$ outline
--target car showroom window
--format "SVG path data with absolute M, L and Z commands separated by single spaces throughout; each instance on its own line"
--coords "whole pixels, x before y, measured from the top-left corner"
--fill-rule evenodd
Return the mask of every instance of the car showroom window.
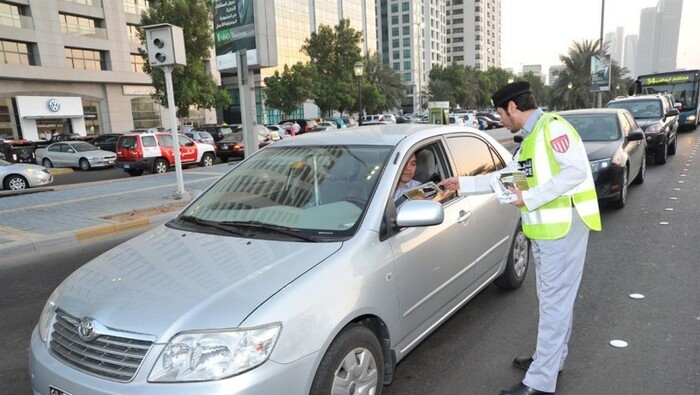
M 458 176 L 471 176 L 490 173 L 505 167 L 504 163 L 496 154 L 488 143 L 478 138 L 470 136 L 447 137 L 447 144 L 450 150 L 453 154 L 453 158 L 456 164 Z

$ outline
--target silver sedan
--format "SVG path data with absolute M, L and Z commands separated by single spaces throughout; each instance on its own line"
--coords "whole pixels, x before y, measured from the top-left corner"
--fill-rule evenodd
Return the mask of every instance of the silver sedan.
M 45 167 L 31 164 L 11 163 L 4 160 L 0 160 L 0 184 L 3 190 L 21 190 L 32 187 L 47 185 L 53 182 L 53 177 Z
M 94 167 L 111 167 L 115 165 L 116 159 L 116 153 L 109 151 L 102 150 L 86 142 L 78 141 L 66 141 L 52 144 L 45 148 L 36 150 L 36 158 L 37 162 L 48 168 L 55 167 L 68 167 L 79 168 L 85 171 L 89 170 Z
M 307 134 L 275 143 L 246 158 L 185 208 L 177 218 L 121 245 L 84 265 L 57 287 L 46 304 L 31 338 L 30 364 L 34 393 L 109 394 L 183 394 L 216 393 L 261 394 L 378 394 L 393 375 L 397 364 L 436 328 L 491 283 L 510 290 L 521 286 L 529 263 L 529 242 L 521 230 L 519 209 L 501 204 L 493 193 L 467 196 L 440 190 L 435 183 L 458 174 L 484 174 L 503 168 L 512 155 L 491 137 L 470 127 L 402 124 Z M 419 188 L 395 194 L 398 183 L 414 169 Z

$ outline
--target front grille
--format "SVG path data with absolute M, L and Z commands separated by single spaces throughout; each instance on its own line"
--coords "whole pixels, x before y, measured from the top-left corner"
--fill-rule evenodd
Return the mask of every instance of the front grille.
M 134 377 L 145 356 L 152 344 L 151 341 L 138 340 L 124 337 L 102 335 L 88 342 L 84 341 L 78 334 L 79 319 L 73 317 L 61 310 L 57 310 L 50 345 L 50 350 L 53 355 L 64 363 L 84 372 L 100 377 L 122 382 L 128 382 Z

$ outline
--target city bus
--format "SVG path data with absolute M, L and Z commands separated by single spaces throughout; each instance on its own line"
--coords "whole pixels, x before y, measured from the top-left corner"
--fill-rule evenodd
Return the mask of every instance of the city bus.
M 699 96 L 700 90 L 700 70 L 685 70 L 679 71 L 640 75 L 630 88 L 630 95 L 639 94 L 670 93 L 674 96 L 676 102 L 681 104 L 680 109 L 679 126 L 685 129 L 695 129 L 698 124 L 700 116 Z

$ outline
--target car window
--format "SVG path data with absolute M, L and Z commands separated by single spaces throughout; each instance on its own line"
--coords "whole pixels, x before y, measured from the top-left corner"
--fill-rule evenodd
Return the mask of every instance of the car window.
M 447 143 L 457 168 L 458 176 L 471 176 L 490 173 L 506 166 L 503 162 L 486 142 L 476 137 L 470 136 L 454 136 L 447 139 Z
M 158 139 L 158 141 L 161 147 L 169 147 L 169 148 L 173 147 L 173 143 L 172 136 L 163 134 L 161 135 L 157 135 Z M 149 136 L 153 141 L 154 144 L 151 146 L 156 146 L 155 141 L 152 136 Z
M 624 113 L 624 116 L 628 123 L 632 131 L 637 129 L 638 127 L 638 125 L 634 118 L 628 113 Z
M 180 135 L 178 139 L 178 142 L 181 147 L 183 147 L 187 145 L 188 144 L 194 144 L 194 143 L 191 139 L 186 136 Z
M 608 103 L 607 108 L 622 108 L 627 110 L 632 114 L 635 119 L 647 119 L 662 118 L 662 112 L 663 108 L 662 101 L 657 99 L 652 99 L 648 100 L 622 100 Z
M 143 147 L 156 147 L 157 145 L 155 137 L 150 135 L 148 136 L 142 136 L 141 138 Z M 172 144 L 169 145 L 172 146 Z
M 241 132 L 235 132 L 227 135 L 219 142 L 239 142 L 243 141 L 243 133 Z
M 83 142 L 76 142 L 71 144 L 76 152 L 84 152 L 94 150 L 98 149 L 97 148 L 91 144 Z
M 429 144 L 414 148 L 410 151 L 416 155 L 416 171 L 412 179 L 423 184 L 431 182 L 436 184 L 450 175 L 449 164 L 443 145 L 439 142 Z M 457 197 L 456 193 L 440 197 L 440 202 L 444 204 L 449 201 Z M 406 162 L 410 159 L 411 155 L 407 155 L 399 169 L 404 169 Z M 394 191 L 399 181 L 400 174 L 398 174 L 394 184 Z
M 48 146 L 48 151 L 53 152 L 61 152 L 62 148 L 60 148 L 66 144 L 54 144 L 49 147 Z
M 624 136 L 629 136 L 629 135 L 633 130 L 633 129 L 628 118 L 623 114 L 619 114 L 618 117 L 620 121 L 620 123 L 622 127 L 622 131 Z
M 132 149 L 136 149 L 138 145 L 137 144 L 137 140 L 135 136 L 129 136 L 125 137 L 122 137 L 118 142 L 118 148 Z
M 389 157 L 392 147 L 372 146 L 332 146 L 316 146 L 270 147 L 243 161 L 209 189 L 182 214 L 204 220 L 220 222 L 233 221 L 255 221 L 288 228 L 304 233 L 331 238 L 351 236 L 355 231 Z
M 618 139 L 620 135 L 619 124 L 618 126 L 617 117 L 613 114 L 580 114 L 572 115 L 568 114 L 563 116 L 574 128 L 584 142 L 589 141 L 613 141 Z

